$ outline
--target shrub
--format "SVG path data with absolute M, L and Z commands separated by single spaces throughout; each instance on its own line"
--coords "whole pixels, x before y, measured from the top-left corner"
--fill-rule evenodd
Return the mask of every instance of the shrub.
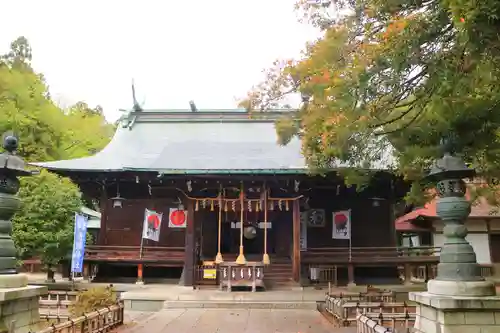
M 79 316 L 85 313 L 88 313 L 105 308 L 105 307 L 113 305 L 117 303 L 117 295 L 115 289 L 111 286 L 106 287 L 98 287 L 92 288 L 88 290 L 79 292 L 76 299 L 70 307 L 71 314 L 75 316 Z

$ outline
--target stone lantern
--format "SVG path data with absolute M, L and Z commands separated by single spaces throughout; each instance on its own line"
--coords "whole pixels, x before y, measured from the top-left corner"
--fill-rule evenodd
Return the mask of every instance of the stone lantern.
M 466 296 L 487 296 L 496 294 L 493 284 L 484 280 L 481 276 L 480 267 L 477 262 L 474 250 L 465 238 L 467 234 L 465 222 L 471 211 L 471 203 L 465 198 L 466 190 L 466 185 L 463 179 L 475 177 L 475 170 L 467 167 L 462 159 L 453 155 L 453 150 L 450 142 L 445 142 L 443 146 L 444 157 L 436 161 L 427 178 L 431 182 L 435 183 L 438 196 L 437 203 L 437 214 L 444 224 L 443 232 L 444 238 L 444 243 L 441 250 L 436 279 L 428 281 L 428 292 L 433 294 L 453 296 L 457 295 Z
M 6 134 L 3 139 L 3 147 L 5 151 L 0 156 L 0 287 L 15 287 L 26 286 L 26 276 L 17 274 L 16 263 L 16 250 L 11 236 L 12 228 L 12 223 L 10 220 L 20 206 L 20 201 L 16 195 L 19 190 L 20 184 L 18 177 L 23 176 L 31 176 L 32 172 L 25 169 L 25 163 L 19 156 L 14 155 L 18 145 L 18 140 L 14 135 Z
M 480 268 L 477 262 L 475 252 L 466 239 L 467 233 L 465 222 L 471 211 L 471 203 L 465 199 L 466 185 L 463 179 L 474 177 L 475 173 L 473 169 L 467 167 L 461 158 L 453 155 L 452 145 L 448 142 L 444 146 L 444 156 L 436 162 L 427 178 L 435 184 L 439 198 L 437 200 L 437 214 L 444 224 L 443 232 L 444 242 L 441 251 L 436 279 L 428 281 L 426 292 L 415 292 L 409 293 L 409 299 L 416 303 L 416 318 L 413 332 L 420 333 L 451 333 L 500 332 L 500 323 L 497 319 L 497 314 L 500 310 L 500 297 L 496 296 L 494 284 L 481 277 Z
M 18 146 L 18 139 L 13 135 L 6 133 L 3 137 L 3 147 L 6 152 L 0 153 L 0 331 L 22 333 L 37 331 L 39 327 L 39 296 L 47 293 L 47 286 L 27 286 L 28 280 L 26 274 L 17 274 L 16 263 L 16 250 L 11 236 L 12 228 L 11 218 L 20 207 L 20 201 L 16 195 L 20 187 L 18 177 L 32 175 L 31 171 L 25 169 L 25 163 L 15 152 Z

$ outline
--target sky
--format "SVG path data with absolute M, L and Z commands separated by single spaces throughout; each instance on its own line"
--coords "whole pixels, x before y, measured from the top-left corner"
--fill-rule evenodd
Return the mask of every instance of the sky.
M 244 97 L 249 89 L 263 78 L 262 70 L 270 66 L 275 59 L 298 57 L 307 42 L 320 36 L 314 28 L 298 22 L 294 7 L 294 0 L 86 0 L 4 0 L 2 4 L 2 12 L 7 13 L 0 21 L 0 53 L 8 50 L 10 42 L 19 36 L 27 37 L 33 49 L 33 67 L 45 76 L 54 100 L 64 106 L 82 100 L 92 106 L 101 105 L 108 120 L 115 120 L 122 114 L 117 110 L 132 107 L 131 86 L 132 78 L 135 83 L 138 101 L 145 108 L 189 108 L 188 100 L 194 100 L 198 108 L 236 108 L 238 98 Z

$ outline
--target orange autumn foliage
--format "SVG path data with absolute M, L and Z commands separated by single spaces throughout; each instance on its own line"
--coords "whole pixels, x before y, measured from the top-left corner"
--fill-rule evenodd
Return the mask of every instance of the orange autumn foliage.
M 393 36 L 399 33 L 407 27 L 408 23 L 406 19 L 402 19 L 400 20 L 396 20 L 390 23 L 389 24 L 383 34 L 383 38 L 386 40 L 392 36 Z

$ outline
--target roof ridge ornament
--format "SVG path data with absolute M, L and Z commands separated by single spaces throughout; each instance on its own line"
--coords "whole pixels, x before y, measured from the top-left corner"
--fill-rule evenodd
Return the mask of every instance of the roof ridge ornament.
M 119 121 L 121 125 L 122 128 L 127 128 L 131 130 L 136 120 L 136 115 L 132 115 L 133 112 L 142 112 L 143 110 L 142 106 L 138 103 L 136 96 L 135 86 L 134 79 L 132 79 L 131 89 L 132 91 L 132 96 L 133 104 L 132 109 L 127 110 L 123 109 L 118 110 L 125 113 L 124 114 L 124 115 L 120 117 Z
M 133 105 L 132 110 L 135 112 L 139 112 L 143 111 L 143 109 L 139 104 L 136 98 L 135 84 L 133 78 L 132 80 L 132 86 L 131 84 L 132 93 Z
M 198 110 L 194 101 L 192 100 L 189 101 L 190 108 L 192 112 L 197 112 Z

